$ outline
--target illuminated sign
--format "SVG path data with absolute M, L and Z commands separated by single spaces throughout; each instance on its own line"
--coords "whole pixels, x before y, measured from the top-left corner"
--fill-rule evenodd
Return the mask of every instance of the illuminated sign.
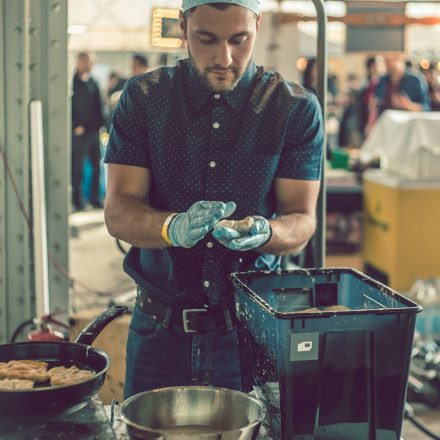
M 152 46 L 166 48 L 179 48 L 183 46 L 179 21 L 179 9 L 168 9 L 158 8 L 153 10 L 152 15 Z

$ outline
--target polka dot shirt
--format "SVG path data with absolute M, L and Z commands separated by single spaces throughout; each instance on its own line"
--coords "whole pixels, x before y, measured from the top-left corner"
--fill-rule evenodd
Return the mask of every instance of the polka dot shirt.
M 276 210 L 273 184 L 276 177 L 317 181 L 320 177 L 323 138 L 321 110 L 315 96 L 299 86 L 284 80 L 276 72 L 267 72 L 251 63 L 233 91 L 223 94 L 210 91 L 194 71 L 188 60 L 182 60 L 174 67 L 166 67 L 129 79 L 113 115 L 113 125 L 105 162 L 143 167 L 150 169 L 152 184 L 147 203 L 157 210 L 183 212 L 198 200 L 235 201 L 237 209 L 231 218 L 239 219 L 249 215 L 259 215 L 270 218 L 276 215 Z M 258 268 L 276 269 L 279 262 L 279 257 L 251 252 L 230 251 L 209 234 L 192 248 L 131 249 L 124 262 L 124 268 L 142 288 L 164 304 L 187 308 L 233 303 L 233 288 L 229 278 L 230 272 Z

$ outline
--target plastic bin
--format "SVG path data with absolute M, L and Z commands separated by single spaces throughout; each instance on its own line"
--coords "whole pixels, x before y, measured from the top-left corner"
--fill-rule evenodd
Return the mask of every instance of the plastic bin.
M 237 312 L 240 322 L 239 337 L 243 384 L 246 392 L 253 391 L 266 405 L 268 414 L 266 428 L 273 439 L 368 440 L 395 440 L 400 438 L 410 359 L 417 311 L 422 310 L 420 306 L 354 269 L 336 268 L 270 272 L 266 271 L 242 272 L 230 274 L 235 287 Z M 347 311 L 322 311 L 326 306 L 343 305 L 352 309 Z M 298 312 L 315 306 L 320 311 L 313 313 Z

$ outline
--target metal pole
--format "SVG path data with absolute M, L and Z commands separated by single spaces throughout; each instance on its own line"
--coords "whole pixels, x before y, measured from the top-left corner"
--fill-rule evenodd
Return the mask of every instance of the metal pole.
M 327 91 L 327 46 L 326 31 L 327 19 L 323 0 L 312 0 L 315 6 L 317 13 L 318 32 L 317 39 L 317 96 L 322 110 L 324 126 L 323 158 L 321 182 L 317 208 L 317 228 L 314 239 L 313 253 L 314 267 L 325 267 L 325 261 L 326 247 L 325 238 L 326 216 L 326 192 L 325 165 L 327 145 L 326 138 Z
M 36 308 L 36 317 L 39 318 L 50 313 L 48 277 L 47 238 L 45 185 L 43 128 L 42 101 L 31 101 L 30 106 L 31 132 L 32 194 L 33 218 L 34 265 Z

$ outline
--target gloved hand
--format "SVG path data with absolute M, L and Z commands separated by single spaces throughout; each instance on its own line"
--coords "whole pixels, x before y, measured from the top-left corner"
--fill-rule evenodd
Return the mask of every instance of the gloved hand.
M 251 227 L 248 233 L 242 234 L 234 229 L 226 227 L 215 229 L 212 234 L 219 242 L 231 250 L 246 251 L 259 247 L 267 243 L 271 237 L 272 231 L 268 220 L 260 216 L 252 216 L 254 219 L 254 223 Z
M 193 204 L 186 212 L 177 214 L 172 220 L 168 228 L 168 235 L 173 246 L 181 246 L 187 248 L 191 248 L 207 234 L 221 218 L 230 216 L 236 210 L 236 204 L 233 202 L 224 203 L 219 201 L 200 201 Z

